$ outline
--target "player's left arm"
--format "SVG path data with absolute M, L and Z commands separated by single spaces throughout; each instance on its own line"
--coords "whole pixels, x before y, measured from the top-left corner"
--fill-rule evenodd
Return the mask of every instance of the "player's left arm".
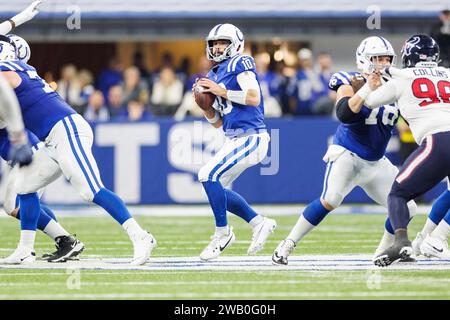
M 21 12 L 10 19 L 0 24 L 0 33 L 1 35 L 5 35 L 15 28 L 21 25 L 34 18 L 39 12 L 38 7 L 42 2 L 43 1 L 34 1 L 34 2 Z
M 242 105 L 251 106 L 259 106 L 261 102 L 259 85 L 254 72 L 250 71 L 245 71 L 237 74 L 237 81 L 239 85 L 242 90 L 228 90 L 219 85 L 213 81 L 209 79 L 203 78 L 199 80 L 199 85 L 207 88 L 206 92 L 210 92 L 215 95 L 222 97 L 228 100 Z

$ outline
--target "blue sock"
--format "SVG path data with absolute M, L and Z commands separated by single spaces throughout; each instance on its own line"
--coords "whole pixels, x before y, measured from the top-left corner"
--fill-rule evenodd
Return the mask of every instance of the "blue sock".
M 390 234 L 394 234 L 394 231 L 391 223 L 389 218 L 387 218 L 385 224 L 385 230 L 389 232 Z
M 118 223 L 122 225 L 126 221 L 132 217 L 125 205 L 123 201 L 115 194 L 106 188 L 102 188 L 94 197 L 93 202 L 97 204 L 109 213 Z
M 246 222 L 250 222 L 253 218 L 257 216 L 257 213 L 253 210 L 242 196 L 235 192 L 229 189 L 225 189 L 226 198 L 227 202 L 227 210 L 240 217 L 246 221 Z
M 19 195 L 20 207 L 21 213 L 20 217 L 21 225 L 21 230 L 27 230 L 36 231 L 40 212 L 40 207 L 39 198 L 37 193 L 30 193 L 32 194 Z
M 433 221 L 437 226 L 444 217 L 450 208 L 450 191 L 446 190 L 445 192 L 441 194 L 437 200 L 434 203 L 432 207 L 431 211 L 429 215 L 429 219 Z
M 208 199 L 214 214 L 216 222 L 216 227 L 225 227 L 227 224 L 227 218 L 226 213 L 227 207 L 227 199 L 225 191 L 220 182 L 207 181 L 202 183 L 208 197 Z
M 52 219 L 41 207 L 40 212 L 37 223 L 37 229 L 44 231 L 45 228 Z M 18 220 L 22 220 L 20 218 L 21 212 L 20 214 L 21 210 L 20 207 L 16 217 Z
M 41 210 L 43 210 L 49 217 L 57 222 L 58 221 L 56 217 L 52 211 L 51 210 L 51 209 L 41 203 Z M 41 213 L 42 215 L 42 212 Z
M 305 209 L 303 213 L 303 217 L 313 225 L 316 226 L 323 220 L 330 211 L 325 208 L 322 204 L 320 200 L 321 199 L 316 199 L 308 205 Z

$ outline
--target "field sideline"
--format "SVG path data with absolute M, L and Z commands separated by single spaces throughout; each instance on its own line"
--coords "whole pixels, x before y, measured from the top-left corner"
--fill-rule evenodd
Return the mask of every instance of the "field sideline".
M 138 216 L 137 220 L 154 234 L 158 241 L 152 261 L 145 266 L 132 268 L 125 263 L 132 255 L 131 244 L 122 229 L 106 216 L 95 216 L 81 218 L 63 217 L 60 221 L 71 232 L 76 234 L 87 245 L 81 261 L 55 265 L 40 262 L 33 266 L 6 268 L 0 265 L 0 299 L 450 299 L 450 262 L 424 258 L 413 264 L 396 265 L 382 270 L 371 265 L 370 258 L 383 232 L 384 214 L 343 214 L 331 215 L 298 246 L 288 267 L 271 266 L 270 255 L 281 239 L 285 237 L 297 219 L 295 215 L 277 216 L 278 228 L 259 256 L 249 258 L 246 253 L 251 237 L 250 227 L 237 218 L 230 216 L 229 220 L 236 233 L 236 243 L 226 251 L 217 262 L 201 263 L 196 257 L 207 244 L 213 231 L 212 217 L 203 216 Z M 7 256 L 16 246 L 19 233 L 17 221 L 6 218 L 0 218 L 0 257 Z M 53 243 L 44 235 L 38 234 L 36 248 L 38 256 L 53 250 Z M 421 214 L 413 219 L 410 230 L 410 238 L 413 238 L 427 217 Z

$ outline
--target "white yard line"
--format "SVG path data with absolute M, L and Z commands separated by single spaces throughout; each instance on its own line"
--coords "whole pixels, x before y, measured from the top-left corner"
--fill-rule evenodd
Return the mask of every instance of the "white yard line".
M 53 264 L 42 261 L 38 261 L 31 265 L 18 265 L 16 266 L 0 265 L 0 269 L 66 269 L 73 268 L 83 270 L 142 270 L 165 271 L 242 271 L 246 270 L 257 271 L 274 271 L 329 270 L 333 271 L 338 270 L 450 270 L 450 260 L 442 260 L 421 258 L 415 263 L 400 263 L 392 265 L 386 268 L 379 268 L 373 265 L 370 255 L 353 254 L 355 255 L 314 255 L 292 256 L 289 260 L 289 265 L 285 266 L 276 266 L 272 265 L 270 256 L 224 256 L 215 261 L 209 262 L 201 262 L 198 257 L 159 257 L 151 258 L 150 262 L 143 266 L 132 266 L 128 264 L 129 260 L 125 258 L 107 259 L 83 259 L 79 261 L 72 261 L 65 263 Z

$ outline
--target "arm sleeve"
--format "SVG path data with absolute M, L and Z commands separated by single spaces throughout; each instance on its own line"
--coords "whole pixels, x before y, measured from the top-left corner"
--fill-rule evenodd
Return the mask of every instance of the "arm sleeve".
M 394 80 L 390 80 L 376 90 L 370 93 L 368 97 L 365 100 L 364 105 L 370 108 L 374 108 L 395 102 L 398 98 L 397 87 Z
M 351 97 L 343 97 L 337 102 L 336 107 L 336 115 L 341 122 L 344 123 L 352 123 L 357 122 L 361 120 L 361 116 L 360 113 L 355 113 L 351 110 L 349 106 L 348 101 Z
M 0 75 L 0 106 L 1 104 L 0 112 L 0 116 L 7 124 L 9 133 L 18 133 L 24 131 L 24 126 L 21 112 L 20 107 L 15 94 L 13 90 L 5 79 Z
M 250 89 L 258 90 L 259 92 L 259 84 L 256 78 L 255 72 L 245 71 L 240 73 L 237 76 L 237 81 L 242 90 L 242 91 L 246 91 Z

